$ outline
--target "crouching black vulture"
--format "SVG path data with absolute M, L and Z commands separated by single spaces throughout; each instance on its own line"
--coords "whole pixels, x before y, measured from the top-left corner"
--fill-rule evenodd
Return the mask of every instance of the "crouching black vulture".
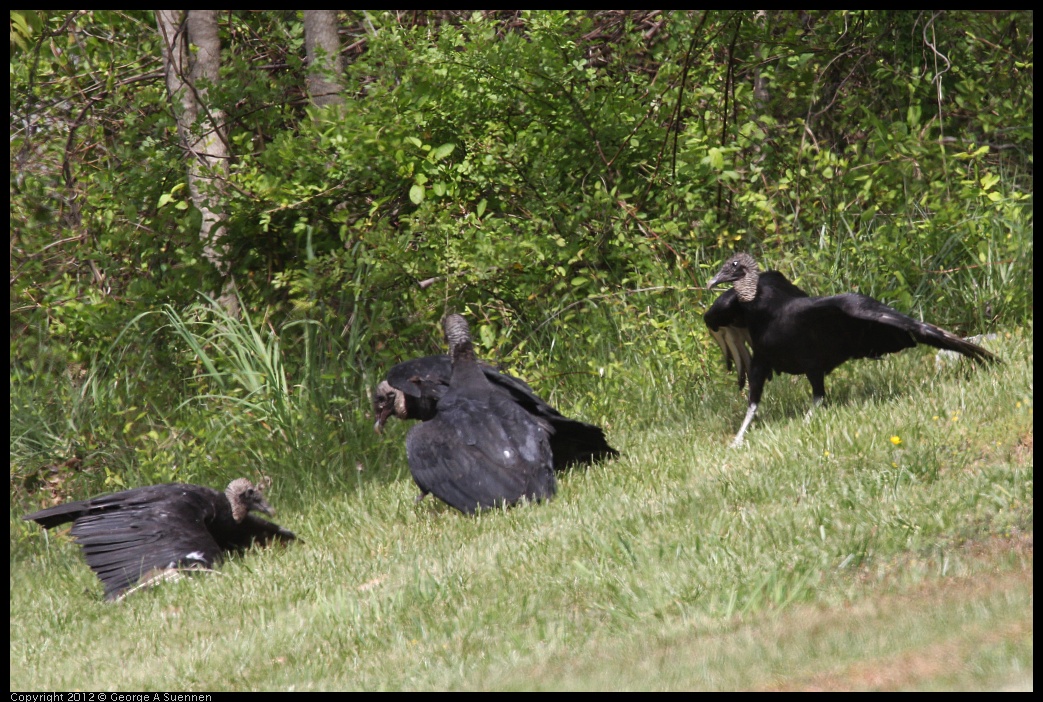
M 513 504 L 523 499 L 536 500 L 550 499 L 557 491 L 550 440 L 553 428 L 547 420 L 527 413 L 508 393 L 497 390 L 483 372 L 475 357 L 467 323 L 461 315 L 448 315 L 444 321 L 445 336 L 450 346 L 452 370 L 448 387 L 438 400 L 430 418 L 412 427 L 407 435 L 406 448 L 410 471 L 421 492 L 418 500 L 430 493 L 462 512 L 470 514 L 479 509 Z
M 285 542 L 296 538 L 293 533 L 250 513 L 253 509 L 272 516 L 272 510 L 262 493 L 262 488 L 241 477 L 232 481 L 224 493 L 207 487 L 188 484 L 165 484 L 142 487 L 81 501 L 65 503 L 24 516 L 24 520 L 36 522 L 47 529 L 72 521 L 71 535 L 82 548 L 87 563 L 104 585 L 106 600 L 119 600 L 130 587 L 139 581 L 147 582 L 171 570 L 212 567 L 220 562 L 225 551 L 241 552 L 255 543 L 266 544 L 274 540 Z
M 849 359 L 876 358 L 922 344 L 960 353 L 980 362 L 1000 360 L 983 348 L 933 325 L 917 321 L 865 295 L 852 293 L 823 297 L 811 297 L 787 280 L 780 272 L 771 270 L 760 273 L 756 262 L 749 254 L 739 253 L 729 259 L 707 285 L 708 289 L 722 283 L 732 283 L 733 287 L 721 295 L 705 313 L 704 321 L 722 349 L 729 367 L 735 363 L 740 390 L 748 379 L 750 388 L 748 411 L 732 445 L 740 446 L 757 408 L 765 384 L 775 373 L 804 374 L 812 385 L 813 407 L 822 404 L 825 395 L 824 376 Z
M 603 430 L 597 426 L 566 417 L 535 394 L 528 384 L 517 378 L 499 371 L 486 363 L 477 363 L 490 385 L 491 391 L 504 394 L 533 417 L 549 423 L 552 428 L 550 441 L 555 471 L 561 471 L 574 464 L 589 463 L 617 456 L 619 452 L 608 444 Z M 402 362 L 391 368 L 375 390 L 373 402 L 376 417 L 375 430 L 380 433 L 389 416 L 426 421 L 433 417 L 440 400 L 448 390 L 452 371 L 452 363 L 449 355 L 434 355 Z

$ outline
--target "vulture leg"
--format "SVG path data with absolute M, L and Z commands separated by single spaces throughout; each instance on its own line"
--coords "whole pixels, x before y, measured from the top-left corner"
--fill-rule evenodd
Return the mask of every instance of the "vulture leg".
M 812 405 L 805 416 L 805 422 L 809 422 L 816 408 L 820 407 L 824 402 L 825 397 L 824 378 L 824 373 L 808 373 L 807 377 L 812 386 L 813 396 Z
M 751 363 L 749 371 L 749 405 L 746 415 L 738 432 L 731 445 L 732 449 L 742 447 L 745 434 L 753 420 L 763 392 L 764 386 L 771 374 L 770 368 L 754 357 Z
M 748 410 L 741 426 L 736 436 L 731 445 L 732 448 L 740 448 L 743 444 L 743 437 L 754 417 L 758 404 L 755 402 L 751 402 L 748 407 Z

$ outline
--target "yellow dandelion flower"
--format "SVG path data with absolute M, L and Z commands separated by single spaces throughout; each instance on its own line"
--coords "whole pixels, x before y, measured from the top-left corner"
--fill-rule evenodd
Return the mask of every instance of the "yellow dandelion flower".
M 900 445 L 902 442 L 901 438 L 899 436 L 895 435 L 896 436 L 891 436 L 890 439 L 891 443 L 895 445 L 896 446 Z

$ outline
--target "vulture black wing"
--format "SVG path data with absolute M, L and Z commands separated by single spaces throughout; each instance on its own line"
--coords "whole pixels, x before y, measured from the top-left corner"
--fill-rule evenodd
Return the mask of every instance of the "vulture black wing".
M 76 519 L 70 533 L 83 549 L 86 562 L 104 584 L 106 599 L 115 599 L 125 590 L 151 571 L 190 567 L 212 567 L 221 561 L 222 548 L 208 527 L 216 520 L 233 521 L 226 496 L 212 489 L 193 485 L 152 486 L 152 491 L 168 487 L 151 501 L 131 500 L 119 506 L 92 512 Z
M 207 487 L 187 484 L 164 484 L 137 488 L 122 492 L 55 506 L 23 517 L 48 529 L 68 522 L 73 522 L 70 534 L 83 550 L 85 560 L 104 585 L 106 599 L 117 599 L 129 588 L 151 572 L 194 567 L 211 568 L 219 563 L 225 551 L 246 549 L 255 542 L 264 543 L 274 540 L 288 541 L 296 538 L 291 532 L 249 513 L 237 523 L 226 494 Z
M 491 403 L 459 397 L 441 404 L 435 419 L 414 426 L 406 437 L 407 456 L 414 479 L 423 493 L 430 493 L 468 515 L 478 509 L 516 503 L 520 498 L 543 499 L 553 496 L 556 487 L 553 472 L 553 461 L 547 428 L 504 397 L 494 395 Z
M 738 378 L 738 386 L 740 390 L 745 386 L 751 363 L 750 347 L 752 343 L 744 311 L 738 300 L 735 290 L 729 289 L 719 296 L 704 314 L 704 321 L 710 332 L 712 337 L 721 349 L 727 369 L 731 370 L 734 365 Z
M 849 293 L 815 299 L 803 314 L 807 325 L 823 325 L 834 323 L 839 327 L 835 335 L 851 337 L 852 358 L 874 358 L 922 344 L 963 354 L 980 363 L 999 361 L 997 357 L 985 349 L 937 326 L 916 320 L 868 296 L 855 293 Z

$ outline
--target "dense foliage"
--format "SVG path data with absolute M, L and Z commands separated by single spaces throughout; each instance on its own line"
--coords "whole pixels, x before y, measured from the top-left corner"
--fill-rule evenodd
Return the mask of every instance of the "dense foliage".
M 345 12 L 340 15 L 347 104 L 316 110 L 304 95 L 303 28 L 296 11 L 233 11 L 221 15 L 222 76 L 207 98 L 227 115 L 233 161 L 228 192 L 230 263 L 243 298 L 244 318 L 223 320 L 202 300 L 221 286 L 198 237 L 200 216 L 185 193 L 186 166 L 165 88 L 154 17 L 146 11 L 11 11 L 11 336 L 13 404 L 13 456 L 35 456 L 18 470 L 84 461 L 119 474 L 133 466 L 155 480 L 214 459 L 214 435 L 239 437 L 220 445 L 272 460 L 271 431 L 288 453 L 338 465 L 352 462 L 332 449 L 366 427 L 364 389 L 388 362 L 441 349 L 436 322 L 449 309 L 470 314 L 485 356 L 510 362 L 549 395 L 567 381 L 596 418 L 609 415 L 613 403 L 585 386 L 642 358 L 683 379 L 717 362 L 699 320 L 709 271 L 740 247 L 822 294 L 855 288 L 961 333 L 980 333 L 1032 317 L 1032 12 L 897 11 L 673 12 L 645 11 Z M 212 423 L 184 410 L 197 401 L 229 403 L 245 421 Z M 76 415 L 97 411 L 80 427 Z

